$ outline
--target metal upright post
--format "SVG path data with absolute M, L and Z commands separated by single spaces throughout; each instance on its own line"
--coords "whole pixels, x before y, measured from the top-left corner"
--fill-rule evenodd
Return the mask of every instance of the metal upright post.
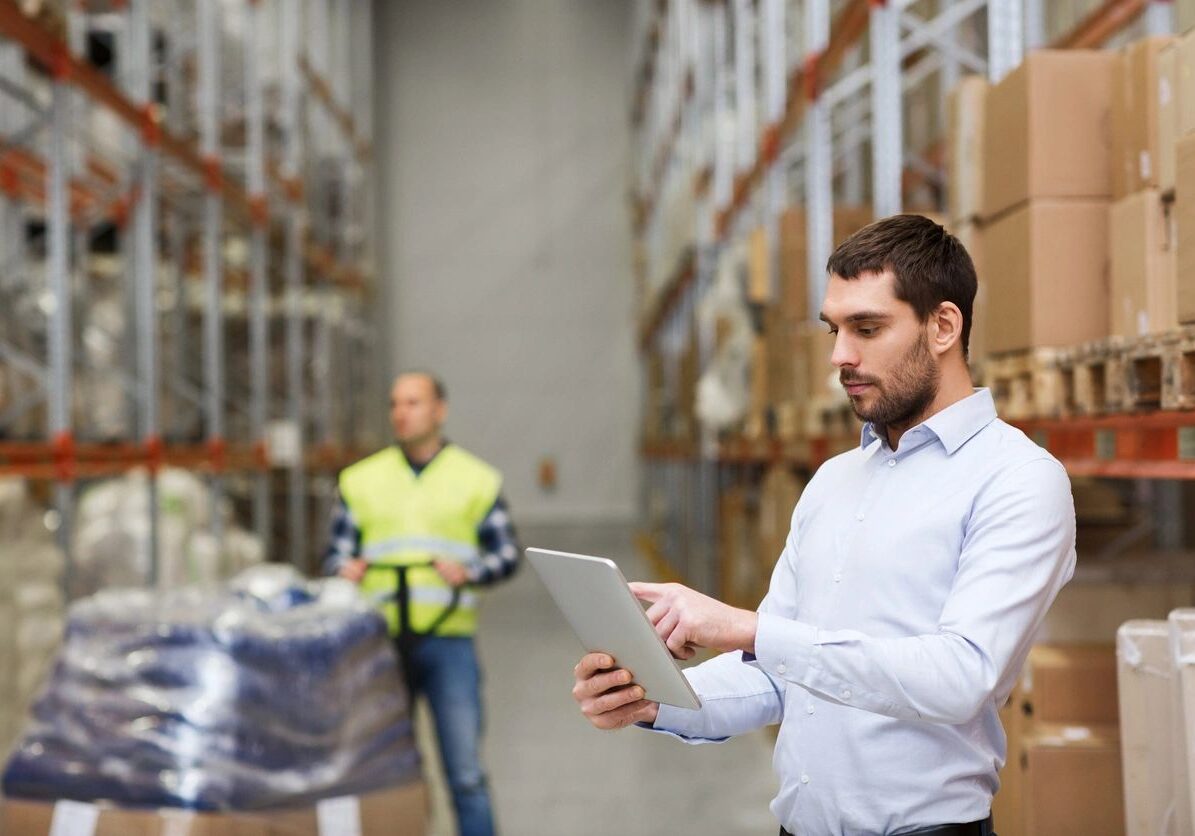
M 69 63 L 61 59 L 53 68 L 47 155 L 47 288 L 51 299 L 47 327 L 48 335 L 47 430 L 60 465 L 54 491 L 59 520 L 57 539 L 66 556 L 63 578 L 64 589 L 68 599 L 73 583 L 73 556 L 70 548 L 73 517 L 73 440 L 71 416 L 72 356 L 72 307 L 69 252 L 70 222 L 67 186 L 69 165 L 67 139 L 70 122 L 69 105 L 71 93 L 68 85 Z
M 763 73 L 765 96 L 765 113 L 768 129 L 765 152 L 768 156 L 764 182 L 766 197 L 765 221 L 769 246 L 773 292 L 777 292 L 779 281 L 779 217 L 786 207 L 788 196 L 786 166 L 779 162 L 779 130 L 785 115 L 787 100 L 787 64 L 785 52 L 786 29 L 784 0 L 762 0 L 760 33 L 763 47 Z
M 903 145 L 899 10 L 889 3 L 872 5 L 870 17 L 872 123 L 873 187 L 873 209 L 876 219 L 900 213 L 902 202 Z
M 223 218 L 219 110 L 220 59 L 219 0 L 198 0 L 198 36 L 200 152 L 205 161 L 207 172 L 203 202 L 203 259 L 205 292 L 204 353 L 207 423 L 207 442 L 212 471 L 210 487 L 211 505 L 211 530 L 218 544 L 223 545 L 223 528 L 225 431 L 224 410 L 223 280 L 222 233 Z
M 1024 0 L 1023 12 L 1024 16 L 1024 45 L 1026 50 L 1034 50 L 1047 46 L 1047 40 L 1044 11 L 1044 0 Z M 946 6 L 946 2 L 941 3 L 942 7 Z
M 146 115 L 139 142 L 136 180 L 138 197 L 134 208 L 133 225 L 134 296 L 137 369 L 138 438 L 146 450 L 150 464 L 147 482 L 149 519 L 149 553 L 148 584 L 156 587 L 160 575 L 159 530 L 160 526 L 157 475 L 157 465 L 160 460 L 161 442 L 159 433 L 158 372 L 157 363 L 156 280 L 157 252 L 155 229 L 155 203 L 157 199 L 156 171 L 157 167 L 156 119 L 151 96 L 151 54 L 148 0 L 132 0 L 129 9 L 129 58 L 126 79 L 132 100 L 145 109 Z
M 1021 63 L 1023 54 L 1023 33 L 1021 0 L 988 0 L 988 67 L 989 81 L 996 83 Z
M 813 77 L 806 78 L 806 88 L 809 95 L 804 125 L 806 146 L 804 176 L 807 243 L 809 308 L 811 312 L 820 310 L 826 286 L 826 264 L 832 251 L 833 237 L 833 178 L 831 122 L 831 104 L 822 96 L 817 76 L 820 59 L 829 43 L 830 31 L 829 0 L 807 0 L 805 7 L 805 71 Z
M 286 222 L 285 251 L 285 280 L 287 292 L 287 318 L 286 339 L 288 404 L 287 415 L 298 445 L 298 457 L 290 466 L 288 482 L 288 508 L 290 540 L 292 549 L 291 561 L 302 569 L 307 561 L 307 532 L 305 455 L 302 294 L 304 279 L 303 250 L 304 208 L 300 200 L 289 206 Z M 282 118 L 284 125 L 284 173 L 292 182 L 301 176 L 300 90 L 298 85 L 297 64 L 299 48 L 299 22 L 296 14 L 282 15 L 279 55 L 282 66 Z
M 264 459 L 269 387 L 268 364 L 267 282 L 268 278 L 268 210 L 265 174 L 264 102 L 259 40 L 262 12 L 261 2 L 249 2 L 244 8 L 245 20 L 244 43 L 247 139 L 246 158 L 246 182 L 253 214 L 250 238 L 250 307 L 249 311 L 251 392 L 250 399 L 250 418 L 252 437 L 258 450 L 253 495 L 253 526 L 266 554 L 270 554 L 270 487 Z
M 735 110 L 738 123 L 736 133 L 736 174 L 743 174 L 749 171 L 755 163 L 758 146 L 756 133 L 755 52 L 755 12 L 752 0 L 733 0 L 733 11 Z
M 1149 35 L 1168 35 L 1173 33 L 1175 25 L 1174 18 L 1174 0 L 1149 0 L 1145 10 L 1145 29 Z
M 729 11 L 725 4 L 713 5 L 714 82 L 714 155 L 711 190 L 711 198 L 716 212 L 729 207 L 733 197 L 733 184 L 735 169 L 735 148 L 734 137 L 725 125 L 728 115 L 732 111 L 727 73 L 730 52 Z

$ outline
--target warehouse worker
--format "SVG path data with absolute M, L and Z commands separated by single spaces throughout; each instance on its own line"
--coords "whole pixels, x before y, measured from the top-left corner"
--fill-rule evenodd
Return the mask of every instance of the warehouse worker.
M 472 637 L 477 627 L 477 589 L 509 577 L 517 567 L 519 547 L 501 490 L 502 478 L 495 469 L 441 436 L 447 413 L 445 387 L 436 377 L 425 373 L 406 373 L 395 379 L 390 396 L 390 416 L 397 443 L 345 469 L 339 478 L 340 502 L 334 515 L 331 541 L 325 557 L 325 570 L 359 583 L 364 593 L 379 602 L 399 648 L 412 697 L 425 696 L 432 711 L 440 750 L 461 833 L 465 836 L 484 836 L 493 832 L 491 803 L 479 755 L 482 718 L 479 666 Z
M 699 646 L 724 653 L 685 672 L 704 705 L 694 712 L 649 702 L 612 658 L 598 652 L 584 656 L 575 670 L 574 695 L 591 724 L 604 730 L 639 724 L 693 743 L 717 741 L 770 724 L 781 723 L 773 760 L 781 787 L 771 806 L 785 832 L 805 836 L 904 834 L 991 834 L 990 806 L 1007 748 L 997 711 L 1011 690 L 1038 627 L 1059 590 L 1073 573 L 1075 518 L 1067 473 L 1046 451 L 997 418 L 989 391 L 973 389 L 966 360 L 976 279 L 971 259 L 955 237 L 924 217 L 905 215 L 879 221 L 855 234 L 833 253 L 821 316 L 834 336 L 831 359 L 856 413 L 864 422 L 859 446 L 821 465 L 801 497 L 767 594 L 756 612 L 731 607 L 678 584 L 632 584 L 671 652 L 685 659 Z

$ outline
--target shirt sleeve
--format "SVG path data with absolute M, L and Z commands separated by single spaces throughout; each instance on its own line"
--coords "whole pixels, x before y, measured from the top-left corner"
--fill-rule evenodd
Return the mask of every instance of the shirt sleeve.
M 478 528 L 478 539 L 480 550 L 478 557 L 467 564 L 469 583 L 480 586 L 492 585 L 513 575 L 518 568 L 521 551 L 505 499 L 500 494 Z
M 689 710 L 661 704 L 654 725 L 639 727 L 671 735 L 692 744 L 724 741 L 730 737 L 780 722 L 782 716 L 784 684 L 757 667 L 745 663 L 741 652 L 727 653 L 683 671 L 703 703 L 699 710 Z
M 795 561 L 799 542 L 798 514 L 761 610 L 755 648 L 758 666 L 772 675 L 842 704 L 900 719 L 959 725 L 972 719 L 986 703 L 1006 696 L 1026 657 L 1035 631 L 1059 590 L 1074 573 L 1075 518 L 1068 477 L 1059 463 L 1051 459 L 1036 459 L 1011 470 L 977 496 L 965 533 L 955 581 L 933 634 L 881 639 L 850 630 L 829 631 L 795 620 Z
M 323 557 L 322 568 L 325 575 L 336 575 L 344 564 L 349 560 L 359 556 L 361 552 L 361 532 L 349 508 L 342 498 L 338 495 L 333 507 L 330 525 L 330 538 Z

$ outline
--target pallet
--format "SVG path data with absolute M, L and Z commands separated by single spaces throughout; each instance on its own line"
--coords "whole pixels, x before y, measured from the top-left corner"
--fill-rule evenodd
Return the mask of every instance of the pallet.
M 1075 414 L 1093 416 L 1123 412 L 1128 399 L 1127 357 L 1130 341 L 1121 337 L 1110 337 L 1106 339 L 1086 343 L 1073 350 L 1071 356 L 1071 398 Z
M 1150 410 L 1195 410 L 1195 326 L 1187 326 L 1172 331 L 1135 340 L 1127 350 L 1125 407 L 1127 411 Z
M 1069 414 L 1074 407 L 1069 396 L 1073 379 L 1070 375 L 1070 350 L 1057 348 L 1037 348 L 987 358 L 983 366 L 982 381 L 992 392 L 999 415 L 1010 420 L 1059 417 Z

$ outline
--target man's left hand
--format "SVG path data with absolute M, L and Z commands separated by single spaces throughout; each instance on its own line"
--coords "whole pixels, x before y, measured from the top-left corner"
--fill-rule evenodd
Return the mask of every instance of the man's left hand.
M 461 587 L 469 581 L 467 569 L 460 563 L 456 561 L 444 559 L 437 559 L 433 561 L 433 565 L 444 581 L 454 588 Z
M 758 619 L 757 613 L 732 607 L 679 584 L 672 583 L 662 584 L 633 582 L 629 586 L 636 597 L 651 604 L 646 614 L 674 657 L 686 660 L 694 655 L 696 646 L 725 652 L 740 650 L 753 653 Z

